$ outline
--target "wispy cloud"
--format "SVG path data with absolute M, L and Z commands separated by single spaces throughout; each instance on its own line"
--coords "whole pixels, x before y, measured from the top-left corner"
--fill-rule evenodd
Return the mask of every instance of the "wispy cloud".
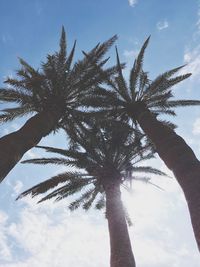
M 162 20 L 164 21 L 159 21 L 156 25 L 156 26 L 159 31 L 163 30 L 169 27 L 169 24 L 167 20 Z
M 8 215 L 5 212 L 1 211 L 0 212 L 0 259 L 7 259 L 8 261 L 11 260 L 11 255 L 12 253 L 10 248 L 8 244 L 8 238 L 6 228 L 6 224 L 8 219 Z
M 25 206 L 18 213 L 18 220 L 7 222 L 7 218 L 6 214 L 0 215 L 0 226 L 1 248 L 4 252 L 0 258 L 0 265 L 6 267 L 33 267 L 40 266 L 45 267 L 68 266 L 93 267 L 95 261 L 95 266 L 100 267 L 104 267 L 108 266 L 109 258 L 109 239 L 107 225 L 104 215 L 94 211 L 90 211 L 86 213 L 82 211 L 71 213 L 65 208 L 69 203 L 65 201 L 53 203 L 49 201 L 40 205 L 36 205 L 29 197 L 21 201 Z M 139 266 L 169 267 L 167 266 L 188 267 L 192 257 L 192 267 L 198 267 L 199 259 L 199 255 L 191 247 L 192 233 L 188 215 L 188 221 L 184 220 L 181 224 L 176 220 L 172 220 L 175 215 L 180 218 L 186 215 L 187 211 L 185 202 L 182 201 L 182 193 L 176 189 L 176 194 L 167 189 L 172 186 L 177 188 L 176 183 L 170 179 L 164 179 L 163 184 L 168 191 L 164 192 L 156 190 L 152 187 L 143 185 L 138 183 L 134 186 L 133 196 L 123 194 L 123 198 L 133 221 L 134 226 L 129 229 L 130 233 L 130 237 L 134 245 L 134 253 Z M 23 250 L 27 253 L 26 257 L 15 256 L 17 249 Z M 16 183 L 17 191 L 21 184 Z M 10 245 L 9 238 L 12 238 L 12 245 Z M 148 251 L 147 252 L 144 258 L 144 251 Z M 103 257 L 101 256 L 103 247 Z
M 200 1 L 198 1 L 198 9 L 197 14 L 198 18 L 196 24 L 198 31 L 199 34 L 200 30 Z
M 138 0 L 128 0 L 130 6 L 133 7 L 137 4 Z
M 8 42 L 12 42 L 13 40 L 13 38 L 10 34 L 6 33 L 4 34 L 2 34 L 1 39 L 2 43 L 7 44 Z
M 198 11 L 198 18 L 196 23 L 196 27 L 194 32 L 192 36 L 192 39 L 189 45 L 188 44 L 185 48 L 183 59 L 184 63 L 187 64 L 185 68 L 181 71 L 181 74 L 188 72 L 191 72 L 192 74 L 191 78 L 189 79 L 194 83 L 198 82 L 197 83 L 199 84 L 200 80 L 200 45 L 198 44 L 196 45 L 197 40 L 199 44 L 200 24 L 200 8 L 199 6 L 197 13 Z M 194 129 L 193 128 L 193 133 L 197 134 L 196 133 L 196 125 Z
M 124 55 L 126 59 L 133 61 L 134 58 L 138 55 L 138 51 L 140 50 L 137 49 L 133 50 L 135 49 L 131 50 L 124 50 L 123 55 Z
M 43 7 L 42 7 L 40 2 L 38 0 L 35 4 L 36 13 L 39 17 L 41 15 L 43 11 Z
M 192 74 L 191 79 L 196 81 L 200 81 L 200 45 L 197 46 L 191 49 L 186 48 L 184 55 L 184 63 L 188 64 L 187 65 L 183 70 L 185 72 L 191 72 Z
M 199 135 L 200 133 L 200 118 L 197 118 L 194 122 L 192 131 L 194 135 Z

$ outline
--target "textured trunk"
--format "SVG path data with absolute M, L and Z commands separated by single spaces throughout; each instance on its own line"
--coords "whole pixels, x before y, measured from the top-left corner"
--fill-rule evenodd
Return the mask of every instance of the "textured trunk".
M 195 237 L 196 239 L 199 250 L 200 252 L 200 162 L 196 157 L 193 151 L 180 136 L 176 134 L 173 130 L 159 122 L 153 114 L 142 104 L 137 111 L 137 120 L 143 130 L 150 139 L 151 139 L 155 146 L 157 152 L 168 168 L 172 170 L 184 193 L 188 205 Z
M 116 184 L 116 179 L 114 182 L 109 184 L 105 185 L 106 197 L 106 214 L 108 222 L 109 231 L 110 239 L 110 246 L 111 250 L 110 267 L 136 267 L 135 262 L 131 247 L 126 220 L 125 221 L 125 216 L 121 199 L 120 184 Z
M 0 138 L 0 183 L 18 162 L 27 151 L 39 143 L 39 142 L 44 136 L 48 135 L 55 126 L 59 119 L 60 115 L 59 113 L 48 112 L 42 112 L 32 117 L 25 123 L 23 127 L 16 131 Z

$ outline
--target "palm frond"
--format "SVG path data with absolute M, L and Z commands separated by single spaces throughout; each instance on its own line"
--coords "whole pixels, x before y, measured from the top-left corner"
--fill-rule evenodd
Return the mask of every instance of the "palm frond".
M 18 103 L 24 105 L 28 104 L 31 105 L 32 103 L 32 97 L 30 95 L 26 94 L 21 91 L 9 88 L 0 88 L 0 101 L 7 102 Z
M 79 154 L 77 151 L 71 150 L 67 150 L 59 148 L 50 147 L 46 146 L 36 146 L 36 148 L 40 148 L 46 150 L 46 152 L 49 152 L 59 154 L 63 156 L 74 158 L 77 156 L 79 156 L 77 155 L 82 153 L 80 152 Z
M 101 44 L 98 45 L 95 50 L 88 54 L 88 55 L 91 60 L 92 57 L 93 64 L 95 61 L 96 65 L 102 58 L 105 54 L 107 52 L 117 39 L 118 38 L 117 35 L 114 35 L 114 36 L 110 38 L 106 41 Z
M 23 116 L 28 114 L 29 113 L 34 112 L 30 106 L 25 106 L 24 104 L 24 106 L 16 108 L 14 108 L 6 109 L 2 110 L 3 114 L 0 114 L 0 123 L 11 121 L 18 117 L 23 117 Z
M 96 201 L 95 207 L 97 210 L 101 210 L 101 209 L 105 208 L 105 203 L 106 205 L 105 198 L 105 194 L 102 193 L 100 197 L 97 202 Z
M 130 99 L 130 97 L 128 93 L 127 85 L 122 73 L 122 69 L 120 61 L 118 51 L 116 46 L 116 51 L 117 63 L 117 67 L 118 75 L 115 79 L 116 82 L 120 91 L 121 95 L 125 100 L 129 101 Z
M 69 208 L 72 212 L 73 211 L 78 208 L 79 208 L 81 204 L 88 200 L 88 197 L 89 199 L 91 195 L 94 191 L 94 188 L 93 188 L 89 190 L 88 190 L 84 193 L 77 199 L 70 203 Z
M 166 91 L 166 86 L 168 83 L 168 79 L 172 78 L 170 77 L 172 76 L 184 67 L 186 65 L 182 65 L 182 66 L 172 69 L 160 75 L 155 79 L 151 82 L 144 94 L 143 97 L 148 99 L 148 97 L 155 94 L 156 92 L 163 91 L 163 89 L 164 87 Z M 167 88 L 169 88 L 168 86 Z
M 83 205 L 82 204 L 83 209 L 87 211 L 92 205 L 95 199 L 99 193 L 98 189 L 96 187 L 90 195 L 89 198 L 85 201 Z
M 148 166 L 133 166 L 131 169 L 133 173 L 138 172 L 153 174 L 161 176 L 165 176 L 168 177 L 168 175 L 165 175 L 167 174 L 155 168 Z
M 25 191 L 18 196 L 17 199 L 19 199 L 27 195 L 32 195 L 30 196 L 34 197 L 39 194 L 42 194 L 51 189 L 52 189 L 58 185 L 58 184 L 66 182 L 71 180 L 80 179 L 80 177 L 79 173 L 71 172 L 65 172 L 60 174 L 59 174 L 43 182 L 38 184 L 31 188 Z
M 69 72 L 71 67 L 72 61 L 74 57 L 74 54 L 76 45 L 76 41 L 75 41 L 72 49 L 66 61 L 66 71 L 68 71 Z
M 30 75 L 33 75 L 38 73 L 34 68 L 23 59 L 19 57 L 19 61 L 22 66 L 23 67 L 25 72 Z
M 191 106 L 200 105 L 200 100 L 171 100 L 167 102 L 167 106 L 170 107 L 178 107 Z
M 135 177 L 132 179 L 138 181 L 152 185 L 157 188 L 163 191 L 165 190 L 161 187 L 151 182 L 151 178 L 147 177 Z
M 77 161 L 69 160 L 68 160 L 64 158 L 36 158 L 34 159 L 30 159 L 22 161 L 20 162 L 23 164 L 27 163 L 36 164 L 44 165 L 49 164 L 61 165 L 70 166 L 75 166 L 77 165 Z
M 71 178 L 70 183 L 67 184 L 55 190 L 41 199 L 38 203 L 40 203 L 47 200 L 54 198 L 55 198 L 55 201 L 59 201 L 67 197 L 75 194 L 82 190 L 84 187 L 93 182 L 93 178 L 83 178 L 80 176 L 82 178 L 76 178 L 72 180 Z
M 134 63 L 134 65 L 132 69 L 131 68 L 130 79 L 130 89 L 133 99 L 135 98 L 136 92 L 136 87 L 138 82 L 139 76 L 140 73 L 142 69 L 143 61 L 145 50 L 149 42 L 150 37 L 150 35 L 144 43 Z
M 65 62 L 67 54 L 66 56 L 66 35 L 65 31 L 64 26 L 62 26 L 62 30 L 61 34 L 60 43 L 59 58 L 61 62 Z

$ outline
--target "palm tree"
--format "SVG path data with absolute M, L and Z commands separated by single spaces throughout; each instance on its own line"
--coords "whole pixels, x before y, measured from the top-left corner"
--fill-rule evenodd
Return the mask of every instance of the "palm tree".
M 120 185 L 127 187 L 127 182 L 134 180 L 149 182 L 149 178 L 141 176 L 141 174 L 150 174 L 165 175 L 164 173 L 154 168 L 147 166 L 140 166 L 137 164 L 143 160 L 151 158 L 153 154 L 148 145 L 138 146 L 138 138 L 134 138 L 132 129 L 127 125 L 116 122 L 101 128 L 97 127 L 85 130 L 81 129 L 74 131 L 73 138 L 77 144 L 72 149 L 66 150 L 49 147 L 39 147 L 44 149 L 48 152 L 60 154 L 63 157 L 47 158 L 41 158 L 23 161 L 23 163 L 48 164 L 52 164 L 63 165 L 67 168 L 66 172 L 57 175 L 29 189 L 21 194 L 18 198 L 31 194 L 33 198 L 37 195 L 42 194 L 52 189 L 54 189 L 39 201 L 40 202 L 53 198 L 57 201 L 79 193 L 79 195 L 69 206 L 70 210 L 74 210 L 81 206 L 87 211 L 93 205 L 99 210 L 106 206 L 106 216 L 108 223 L 110 239 L 111 253 L 110 263 L 112 267 L 135 267 L 135 262 L 131 247 L 126 220 L 127 216 L 121 198 Z M 68 166 L 77 168 L 75 170 L 70 171 Z M 140 174 L 139 177 L 136 173 Z
M 132 122 L 141 127 L 144 132 L 153 143 L 157 152 L 166 165 L 174 174 L 184 193 L 188 206 L 191 218 L 192 225 L 199 250 L 200 250 L 200 163 L 193 151 L 187 144 L 182 137 L 177 134 L 174 130 L 174 125 L 169 122 L 158 119 L 158 115 L 176 115 L 174 108 L 200 104 L 200 100 L 177 100 L 173 99 L 172 86 L 188 78 L 191 74 L 186 74 L 173 77 L 177 72 L 181 70 L 184 66 L 179 67 L 168 71 L 158 76 L 155 80 L 151 81 L 148 76 L 148 73 L 143 71 L 143 61 L 144 53 L 149 41 L 149 37 L 142 47 L 138 55 L 130 72 L 129 82 L 126 81 L 123 75 L 117 48 L 116 50 L 118 70 L 118 74 L 110 78 L 97 65 L 96 68 L 107 77 L 107 82 L 109 88 L 98 88 L 93 95 L 84 100 L 86 106 L 101 107 L 100 114 L 114 114 L 119 117 L 122 116 L 128 117 Z
M 59 52 L 47 56 L 46 62 L 41 65 L 41 69 L 35 69 L 22 59 L 20 59 L 21 67 L 16 73 L 18 78 L 9 78 L 4 82 L 9 86 L 0 89 L 0 101 L 15 104 L 14 107 L 1 110 L 0 118 L 0 122 L 6 122 L 25 115 L 36 113 L 25 123 L 23 127 L 16 131 L 0 138 L 0 183 L 27 151 L 36 145 L 41 139 L 59 128 L 59 124 L 64 120 L 74 122 L 79 121 L 82 112 L 76 109 L 81 105 L 79 99 L 89 93 L 90 89 L 103 82 L 102 76 L 96 70 L 86 57 L 74 64 L 72 62 L 75 50 L 76 43 L 75 41 L 71 52 L 67 56 L 66 47 L 65 31 L 62 27 Z M 103 57 L 117 37 L 115 36 L 103 43 L 98 45 L 93 49 L 89 53 L 99 67 L 104 65 L 108 59 L 103 59 Z M 106 70 L 108 76 L 115 71 L 115 67 L 111 67 Z

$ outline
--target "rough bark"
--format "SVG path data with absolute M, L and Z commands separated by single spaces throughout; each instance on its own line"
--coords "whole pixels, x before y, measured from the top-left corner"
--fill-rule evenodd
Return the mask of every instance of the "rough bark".
M 60 113 L 58 111 L 57 113 L 48 111 L 43 112 L 39 113 L 32 117 L 18 130 L 0 138 L 0 183 L 4 179 L 11 170 L 19 161 L 21 159 L 25 152 L 37 145 L 42 138 L 50 133 L 57 123 L 60 117 Z
M 171 129 L 162 123 L 157 120 L 155 116 L 151 113 L 145 105 L 140 105 L 137 110 L 137 113 L 131 113 L 138 116 L 136 118 L 141 127 L 145 133 L 151 140 L 154 144 L 157 152 L 161 158 L 167 166 L 174 174 L 184 193 L 188 206 L 192 224 L 194 233 L 197 243 L 200 252 L 200 161 L 196 157 L 193 151 L 187 144 L 182 137 L 175 133 L 175 131 Z
M 108 222 L 109 231 L 110 239 L 110 250 L 111 248 L 110 265 L 112 267 L 136 267 L 134 257 L 132 251 L 127 225 L 124 212 L 123 205 L 121 199 L 120 184 L 115 181 L 108 183 L 104 186 L 106 193 L 106 215 Z

